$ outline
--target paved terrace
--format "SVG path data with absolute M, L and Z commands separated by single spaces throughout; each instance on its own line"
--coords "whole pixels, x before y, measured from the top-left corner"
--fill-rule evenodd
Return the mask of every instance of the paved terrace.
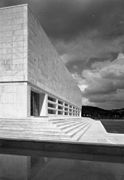
M 3 118 L 5 119 L 0 119 L 0 138 L 20 139 L 27 140 L 39 140 L 58 141 L 81 141 L 82 138 L 86 131 L 92 126 L 93 120 L 86 118 L 57 118 L 53 117 L 49 118 L 37 118 L 31 117 L 33 118 L 21 119 L 11 119 Z
M 67 118 L 63 117 L 57 118 L 53 117 L 49 118 L 35 118 L 31 118 L 23 119 L 0 119 L 0 154 L 16 154 L 32 156 L 32 155 L 67 158 L 80 159 L 94 161 L 116 162 L 123 163 L 124 161 L 124 145 L 122 142 L 117 144 L 118 134 L 115 138 L 115 135 L 107 133 L 102 125 L 99 121 L 95 121 L 89 118 L 75 118 L 71 117 L 71 118 L 67 117 Z M 120 136 L 124 137 L 124 135 L 120 135 Z
M 96 121 L 90 118 L 70 117 L 64 118 L 66 117 L 45 117 L 43 118 L 39 117 L 37 118 L 33 117 L 29 117 L 31 118 L 21 119 L 8 119 L 6 118 L 0 119 L 0 139 L 7 139 L 28 140 L 34 140 L 39 141 L 37 140 L 57 142 L 55 141 L 64 142 L 79 142 L 83 143 L 84 142 L 93 143 L 114 144 L 123 144 L 124 135 L 114 135 L 106 132 L 106 131 L 100 121 Z

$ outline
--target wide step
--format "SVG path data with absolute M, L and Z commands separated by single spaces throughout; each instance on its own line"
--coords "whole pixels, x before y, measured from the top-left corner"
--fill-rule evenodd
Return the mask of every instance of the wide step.
M 25 139 L 44 140 L 48 140 L 65 141 L 69 141 L 71 142 L 76 141 L 80 141 L 80 140 L 83 135 L 87 130 L 89 128 L 93 121 L 91 119 L 85 118 L 57 118 L 50 118 L 28 118 L 26 119 L 0 119 L 0 138 L 6 138 Z

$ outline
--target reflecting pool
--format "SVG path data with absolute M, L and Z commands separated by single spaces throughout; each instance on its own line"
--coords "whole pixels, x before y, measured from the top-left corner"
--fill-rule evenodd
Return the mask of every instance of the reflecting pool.
M 0 157 L 0 180 L 124 180 L 124 164 L 120 163 L 96 162 L 98 161 L 88 161 L 73 159 L 56 158 L 52 157 L 31 156 L 13 155 L 5 154 L 1 154 Z

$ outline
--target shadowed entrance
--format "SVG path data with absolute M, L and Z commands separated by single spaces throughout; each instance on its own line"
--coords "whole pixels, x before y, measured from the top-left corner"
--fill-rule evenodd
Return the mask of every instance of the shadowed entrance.
M 40 116 L 40 94 L 33 91 L 31 91 L 31 116 Z

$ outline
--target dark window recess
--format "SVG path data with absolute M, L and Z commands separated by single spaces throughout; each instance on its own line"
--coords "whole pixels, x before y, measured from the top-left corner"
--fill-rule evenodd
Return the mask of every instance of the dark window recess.
M 48 109 L 48 114 L 56 114 L 56 110 Z
M 56 108 L 56 105 L 51 103 L 48 103 L 48 107 L 55 108 Z
M 61 115 L 64 113 L 62 111 L 58 111 L 58 114 Z
M 63 102 L 59 100 L 58 99 L 58 104 L 64 105 L 63 104 Z
M 62 110 L 64 108 L 62 106 L 58 106 L 58 109 Z
M 39 94 L 35 92 L 31 91 L 31 116 L 39 116 L 40 114 L 40 94 Z
M 56 102 L 56 99 L 52 97 L 48 96 L 48 100 L 51 101 Z

